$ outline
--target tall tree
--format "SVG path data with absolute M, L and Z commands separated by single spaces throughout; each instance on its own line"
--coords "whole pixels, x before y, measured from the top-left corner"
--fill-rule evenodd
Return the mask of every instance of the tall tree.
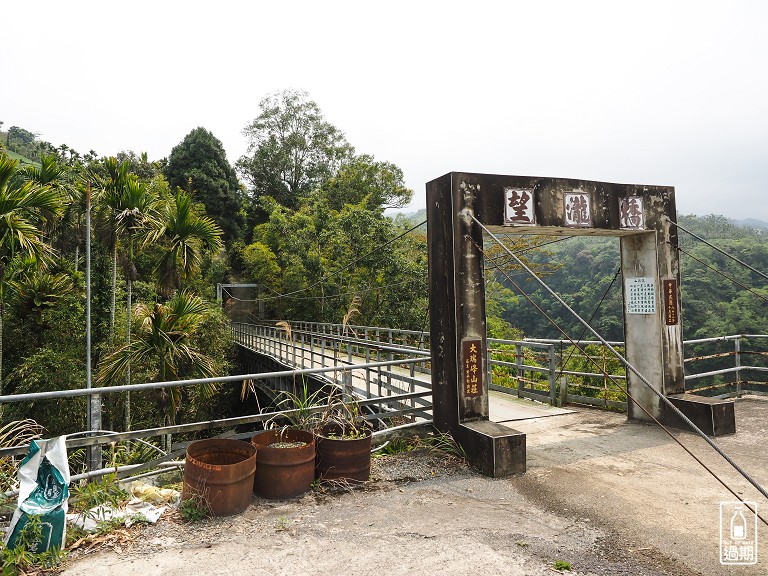
M 342 210 L 345 204 L 361 205 L 371 211 L 382 211 L 389 208 L 403 208 L 409 203 L 414 193 L 404 185 L 402 170 L 392 162 L 376 161 L 371 155 L 358 155 L 347 162 L 331 177 L 322 185 L 321 193 L 328 201 L 331 208 L 338 211 Z
M 102 163 L 91 170 L 92 175 L 100 189 L 98 196 L 99 203 L 107 212 L 110 240 L 110 246 L 112 254 L 112 274 L 110 300 L 109 337 L 111 343 L 114 338 L 114 330 L 116 303 L 118 256 L 118 221 L 124 209 L 124 194 L 129 172 L 129 164 L 126 160 L 121 163 L 114 157 L 104 158 Z
M 216 254 L 222 247 L 222 230 L 212 219 L 195 209 L 189 194 L 177 188 L 175 195 L 163 203 L 158 234 L 167 244 L 167 248 L 164 252 L 159 267 L 161 285 L 167 290 L 173 287 L 184 286 L 192 270 L 198 266 L 201 258 L 205 253 Z
M 164 173 L 171 187 L 180 187 L 191 193 L 194 200 L 203 204 L 209 217 L 213 219 L 224 231 L 224 239 L 228 244 L 242 237 L 243 218 L 241 214 L 240 188 L 236 173 L 227 160 L 222 143 L 210 132 L 204 128 L 198 127 L 190 132 L 171 152 Z
M 300 200 L 306 197 L 339 168 L 343 162 L 351 157 L 354 151 L 342 132 L 326 120 L 317 104 L 309 99 L 306 91 L 286 90 L 266 96 L 260 103 L 261 114 L 243 130 L 249 141 L 248 154 L 239 159 L 235 167 L 249 184 L 253 206 L 249 217 L 252 221 L 258 219 L 260 197 L 271 196 L 284 206 L 294 209 L 298 207 Z
M 2 370 L 2 342 L 4 307 L 4 293 L 13 261 L 19 256 L 32 256 L 39 259 L 49 255 L 53 250 L 41 238 L 41 229 L 46 213 L 55 215 L 61 213 L 63 202 L 62 197 L 57 190 L 18 178 L 18 162 L 0 154 L 0 395 L 3 387 Z
M 97 380 L 100 385 L 109 385 L 127 370 L 132 362 L 154 367 L 155 382 L 164 382 L 180 378 L 182 374 L 190 376 L 211 377 L 214 371 L 212 359 L 193 345 L 194 337 L 201 328 L 209 313 L 208 305 L 199 297 L 180 291 L 166 303 L 138 304 L 134 311 L 140 329 L 137 338 L 131 342 L 122 346 L 104 360 L 98 372 Z M 181 402 L 181 388 L 162 388 L 157 398 L 158 407 L 166 415 L 166 422 L 173 422 Z M 217 387 L 210 385 L 203 385 L 205 395 L 212 395 Z

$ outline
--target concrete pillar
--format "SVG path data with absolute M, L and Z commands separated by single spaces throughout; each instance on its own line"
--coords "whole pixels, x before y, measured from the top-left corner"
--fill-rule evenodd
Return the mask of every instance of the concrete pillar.
M 433 421 L 438 430 L 450 433 L 464 448 L 471 463 L 486 475 L 497 477 L 525 471 L 525 435 L 488 420 L 487 344 L 485 316 L 485 296 L 482 247 L 483 238 L 481 229 L 469 217 L 482 200 L 481 186 L 469 175 L 450 174 L 427 184 L 427 203 L 430 303 L 430 336 L 432 360 Z

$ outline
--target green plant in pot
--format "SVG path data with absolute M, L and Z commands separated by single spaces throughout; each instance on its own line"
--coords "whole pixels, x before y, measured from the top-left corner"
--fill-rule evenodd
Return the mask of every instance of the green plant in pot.
M 352 482 L 364 482 L 369 480 L 371 463 L 371 441 L 372 429 L 369 423 L 363 418 L 358 405 L 354 400 L 338 401 L 331 397 L 315 431 L 317 448 L 316 452 L 315 475 L 320 480 L 338 480 Z
M 303 382 L 302 391 L 298 394 L 283 392 L 282 399 L 277 403 L 278 410 L 291 410 L 284 416 L 291 424 L 277 426 L 275 420 L 270 420 L 264 425 L 267 429 L 252 437 L 251 442 L 257 451 L 257 471 L 254 477 L 254 493 L 265 498 L 279 499 L 295 497 L 309 491 L 314 480 L 315 458 L 315 436 L 311 430 L 318 417 L 316 409 L 322 396 L 321 390 L 309 395 L 307 384 Z

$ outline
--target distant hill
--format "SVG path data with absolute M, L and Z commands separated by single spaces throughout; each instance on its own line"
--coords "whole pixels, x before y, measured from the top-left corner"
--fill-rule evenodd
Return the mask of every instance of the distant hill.
M 40 165 L 39 163 L 32 160 L 24 156 L 12 151 L 2 148 L 2 149 L 10 158 L 14 160 L 18 160 L 20 164 L 29 164 L 34 165 L 39 167 Z
M 739 220 L 730 220 L 735 224 L 742 227 L 750 228 L 755 229 L 768 230 L 768 222 L 751 218 L 747 219 Z

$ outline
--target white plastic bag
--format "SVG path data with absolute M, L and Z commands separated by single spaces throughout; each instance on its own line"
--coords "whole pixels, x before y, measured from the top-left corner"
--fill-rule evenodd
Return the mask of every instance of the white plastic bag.
M 68 503 L 70 475 L 66 449 L 65 436 L 46 440 L 32 441 L 27 455 L 21 464 L 18 472 L 20 487 L 18 503 L 5 539 L 5 546 L 10 549 L 14 548 L 23 529 L 28 524 L 30 516 L 39 516 L 42 524 L 42 541 L 37 543 L 33 552 L 38 553 L 54 548 L 63 549 L 66 541 L 66 513 L 68 509 Z

